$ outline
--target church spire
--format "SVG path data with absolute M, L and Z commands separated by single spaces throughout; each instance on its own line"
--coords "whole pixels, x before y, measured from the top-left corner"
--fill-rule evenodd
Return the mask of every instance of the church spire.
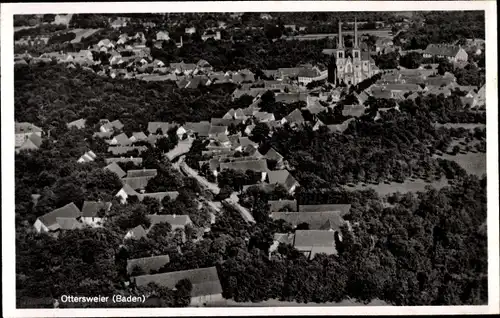
M 338 42 L 338 48 L 340 49 L 344 47 L 343 43 L 342 32 L 342 23 L 340 19 L 339 21 L 339 25 Z
M 354 48 L 358 48 L 358 39 L 357 24 L 357 20 L 355 16 L 354 27 Z

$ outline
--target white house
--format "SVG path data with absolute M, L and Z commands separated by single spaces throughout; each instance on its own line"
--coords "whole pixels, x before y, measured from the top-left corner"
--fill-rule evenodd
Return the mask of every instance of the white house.
M 104 221 L 105 221 L 105 217 L 100 217 L 99 214 L 101 212 L 108 212 L 112 205 L 110 202 L 85 201 L 84 201 L 82 209 L 82 217 L 81 219 L 82 223 L 95 227 L 101 226 Z
M 66 220 L 70 219 L 72 220 L 74 219 L 72 227 L 78 227 L 77 223 L 80 217 L 81 217 L 81 213 L 77 206 L 73 203 L 70 203 L 62 207 L 54 210 L 38 218 L 34 224 L 34 228 L 38 233 L 42 232 L 46 232 L 55 231 L 61 229 L 68 229 Z
M 29 139 L 32 134 L 37 134 L 40 138 L 42 134 L 42 129 L 30 123 L 24 122 L 20 122 L 22 123 L 15 123 L 15 145 L 16 147 L 20 147 L 27 139 Z

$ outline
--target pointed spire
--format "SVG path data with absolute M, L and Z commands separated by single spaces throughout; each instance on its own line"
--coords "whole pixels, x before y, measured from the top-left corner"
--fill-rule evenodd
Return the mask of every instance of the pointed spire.
M 342 32 L 342 23 L 340 19 L 339 22 L 339 30 L 338 47 L 339 49 L 344 47 L 343 43 Z
M 355 16 L 354 27 L 354 48 L 358 48 L 358 39 L 357 24 L 357 20 Z

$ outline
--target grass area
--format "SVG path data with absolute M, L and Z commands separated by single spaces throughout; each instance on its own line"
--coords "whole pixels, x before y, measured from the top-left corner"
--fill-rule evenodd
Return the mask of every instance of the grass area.
M 445 178 L 441 178 L 440 180 L 436 180 L 432 182 L 427 182 L 421 179 L 407 180 L 402 183 L 393 182 L 385 183 L 381 183 L 377 185 L 373 184 L 357 184 L 353 187 L 345 186 L 344 185 L 345 189 L 352 190 L 366 190 L 371 188 L 375 190 L 380 197 L 383 197 L 389 194 L 398 192 L 403 193 L 425 191 L 426 186 L 431 186 L 432 188 L 439 189 L 444 187 L 448 185 L 448 180 Z
M 472 153 L 470 152 L 465 154 L 461 153 L 455 155 L 445 154 L 439 156 L 435 155 L 436 158 L 440 158 L 456 162 L 458 164 L 470 174 L 476 175 L 476 176 L 480 177 L 484 174 L 486 174 L 486 153 Z

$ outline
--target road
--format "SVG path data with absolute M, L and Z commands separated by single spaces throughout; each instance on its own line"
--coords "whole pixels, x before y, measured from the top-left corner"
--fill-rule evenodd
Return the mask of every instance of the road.
M 239 204 L 239 199 L 236 192 L 233 192 L 230 197 L 231 198 L 226 199 L 225 201 L 239 211 L 242 217 L 248 222 L 255 223 L 255 220 L 249 210 Z
M 177 157 L 186 153 L 189 152 L 190 149 L 192 145 L 193 140 L 192 139 L 189 139 L 185 140 L 179 141 L 175 148 L 171 150 L 166 154 L 167 158 L 171 161 Z

